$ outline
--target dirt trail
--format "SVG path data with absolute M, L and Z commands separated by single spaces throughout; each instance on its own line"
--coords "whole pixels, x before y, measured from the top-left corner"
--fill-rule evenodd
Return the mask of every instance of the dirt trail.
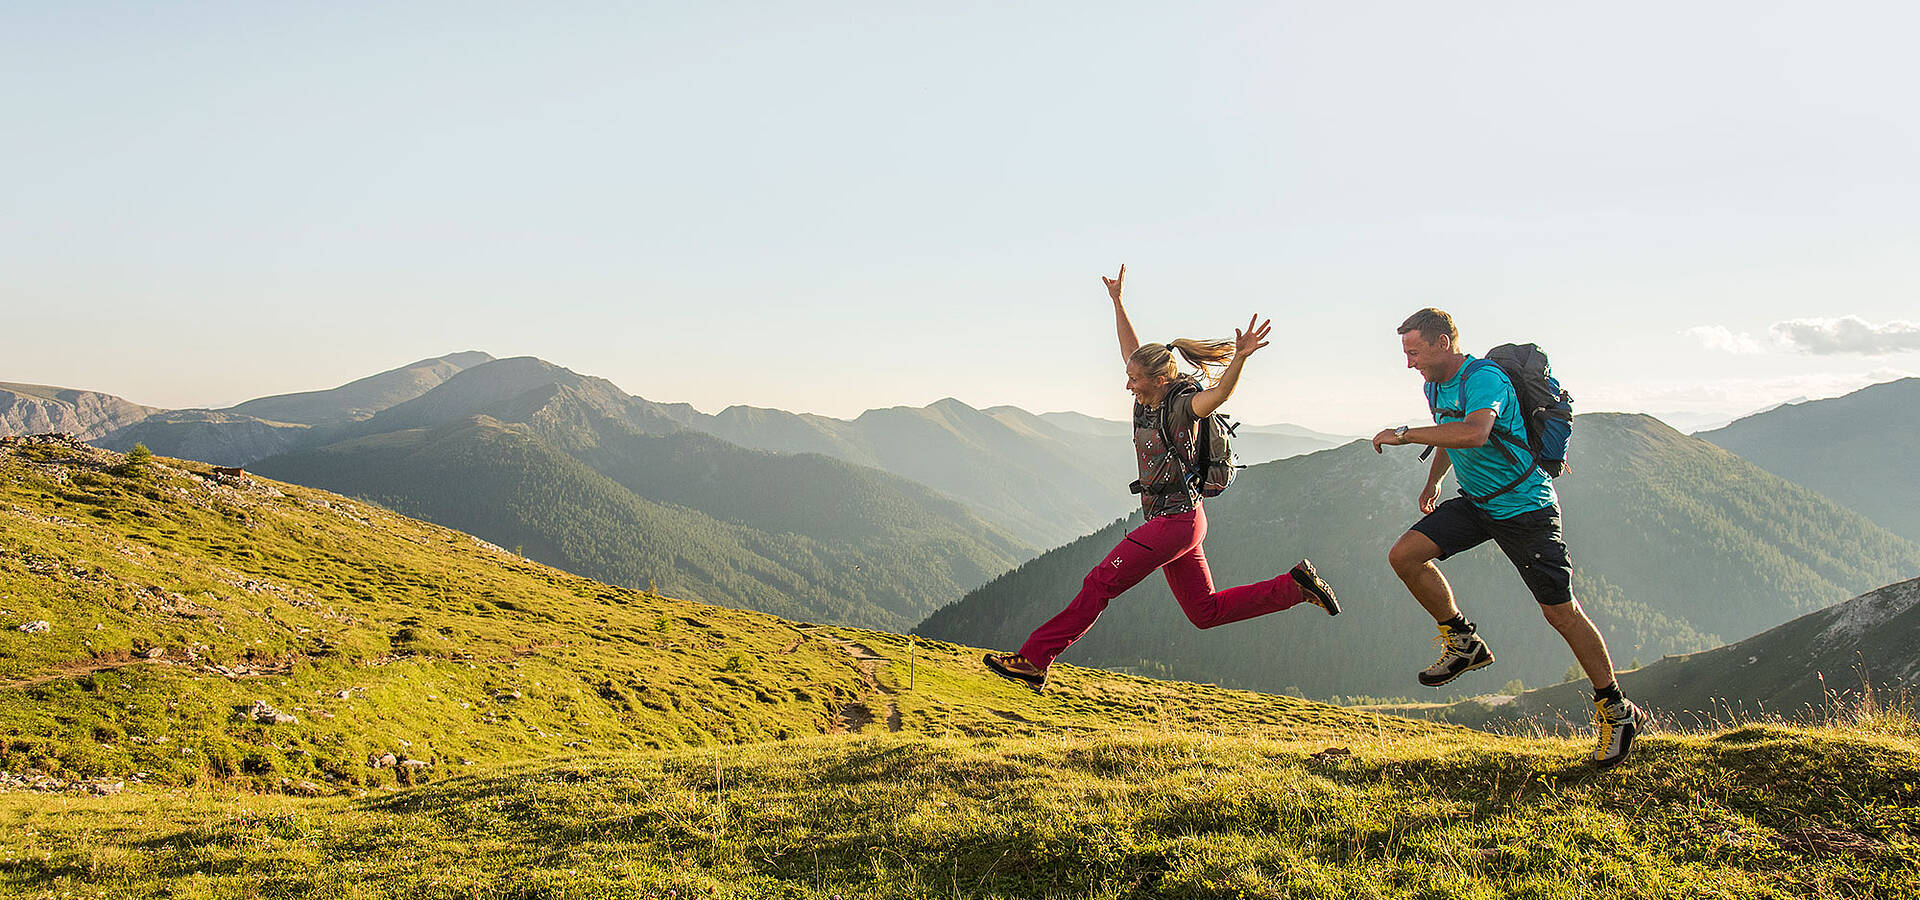
M 128 654 L 115 654 L 92 659 L 72 661 L 58 664 L 41 674 L 19 680 L 0 682 L 0 688 L 19 688 L 30 687 L 58 680 L 79 677 L 105 671 L 141 665 L 177 665 L 177 662 L 164 659 L 135 658 Z
M 828 733 L 860 733 L 877 721 L 883 721 L 889 732 L 899 732 L 902 728 L 902 716 L 893 697 L 895 692 L 881 683 L 877 677 L 880 666 L 889 660 L 863 644 L 821 632 L 812 632 L 816 638 L 844 649 L 854 661 L 860 674 L 864 689 L 861 695 L 843 706 L 829 726 Z M 883 714 L 876 715 L 875 703 L 885 710 Z

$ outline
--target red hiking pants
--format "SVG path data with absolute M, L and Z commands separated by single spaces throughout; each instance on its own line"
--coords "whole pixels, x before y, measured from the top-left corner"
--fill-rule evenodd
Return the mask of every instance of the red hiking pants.
M 1305 599 L 1297 582 L 1287 573 L 1263 582 L 1216 591 L 1201 546 L 1207 527 L 1203 508 L 1198 507 L 1187 513 L 1152 518 L 1126 536 L 1084 579 L 1082 589 L 1064 610 L 1038 628 L 1023 645 L 1019 653 L 1042 670 L 1090 629 L 1111 600 L 1162 567 L 1168 583 L 1183 611 L 1198 628 L 1205 629 L 1290 608 Z

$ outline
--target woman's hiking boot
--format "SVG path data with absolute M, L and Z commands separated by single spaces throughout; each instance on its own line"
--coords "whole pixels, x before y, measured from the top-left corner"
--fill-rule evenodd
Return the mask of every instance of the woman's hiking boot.
M 985 665 L 998 675 L 1024 684 L 1037 692 L 1043 689 L 1047 679 L 1046 671 L 1035 666 L 1021 654 L 1000 655 L 988 654 L 984 658 Z
M 1598 744 L 1592 758 L 1593 763 L 1600 771 L 1610 769 L 1625 760 L 1637 735 L 1652 726 L 1651 716 L 1632 702 L 1623 698 L 1600 698 L 1595 701 L 1594 724 L 1598 730 Z
M 1307 601 L 1321 608 L 1330 616 L 1338 615 L 1341 610 L 1331 587 L 1317 573 L 1311 562 L 1304 559 L 1289 572 L 1291 576 L 1301 588 Z
M 1484 641 L 1471 631 L 1460 631 L 1441 623 L 1435 642 L 1441 645 L 1441 654 L 1434 664 L 1418 674 L 1417 679 L 1423 686 L 1436 687 L 1446 684 L 1465 672 L 1485 667 L 1493 663 L 1495 658 Z

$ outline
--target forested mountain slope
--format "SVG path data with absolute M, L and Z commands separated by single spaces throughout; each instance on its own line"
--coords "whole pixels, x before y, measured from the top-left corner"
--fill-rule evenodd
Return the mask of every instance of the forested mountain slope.
M 506 546 L 522 546 L 535 559 L 604 581 L 820 621 L 901 629 L 1028 556 L 1029 548 L 971 515 L 963 506 L 917 483 L 815 454 L 773 454 L 747 449 L 679 426 L 648 401 L 626 395 L 610 384 L 528 357 L 475 366 L 434 390 L 351 427 L 358 437 L 256 463 L 262 474 L 376 500 L 398 511 L 467 530 Z
M 1724 427 L 1695 436 L 1725 448 L 1775 474 L 1826 495 L 1911 540 L 1920 541 L 1920 479 L 1912 476 L 1914 461 L 1920 457 L 1920 377 L 1874 385 L 1842 397 L 1783 406 L 1739 420 Z

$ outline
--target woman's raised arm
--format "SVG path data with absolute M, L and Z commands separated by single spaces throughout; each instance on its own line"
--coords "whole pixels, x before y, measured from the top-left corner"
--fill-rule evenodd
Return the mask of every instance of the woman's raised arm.
M 1122 304 L 1122 294 L 1125 272 L 1125 267 L 1122 263 L 1117 278 L 1101 277 L 1112 300 L 1115 313 L 1117 334 L 1123 361 L 1130 359 L 1132 355 L 1140 346 L 1140 342 L 1136 335 Z
M 1272 321 L 1261 322 L 1257 314 L 1250 321 L 1245 330 L 1235 329 L 1235 354 L 1214 386 L 1194 395 L 1192 403 L 1193 414 L 1197 419 L 1212 414 L 1230 397 L 1236 386 L 1246 359 L 1259 349 L 1267 346 Z

